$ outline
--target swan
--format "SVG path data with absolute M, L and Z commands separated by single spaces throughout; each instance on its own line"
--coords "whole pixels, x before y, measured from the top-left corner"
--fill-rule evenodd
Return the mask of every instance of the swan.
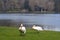
M 42 27 L 34 25 L 33 25 L 32 29 L 39 31 L 43 31 Z
M 22 23 L 19 28 L 19 32 L 22 34 L 25 34 L 26 32 L 26 30 L 25 25 L 24 27 Z

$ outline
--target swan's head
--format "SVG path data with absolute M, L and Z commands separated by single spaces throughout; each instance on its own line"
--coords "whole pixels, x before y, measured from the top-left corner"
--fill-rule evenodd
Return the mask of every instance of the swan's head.
M 34 28 L 36 25 L 33 25 Z
M 23 24 L 20 25 L 23 26 Z

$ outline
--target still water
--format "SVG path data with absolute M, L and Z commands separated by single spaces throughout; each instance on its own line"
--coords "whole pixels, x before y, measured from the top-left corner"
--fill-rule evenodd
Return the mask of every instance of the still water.
M 10 19 L 18 22 L 18 21 L 22 21 L 21 20 L 26 22 L 28 24 L 41 24 L 45 26 L 44 28 L 47 30 L 49 29 L 47 27 L 49 26 L 54 28 L 51 28 L 51 30 L 60 31 L 60 14 L 0 14 L 0 19 L 4 19 L 2 20 L 6 19 Z

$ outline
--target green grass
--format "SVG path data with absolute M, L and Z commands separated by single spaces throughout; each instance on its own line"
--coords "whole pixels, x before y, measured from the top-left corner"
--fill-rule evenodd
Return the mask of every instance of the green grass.
M 29 29 L 27 29 L 27 32 L 25 36 L 20 36 L 20 31 L 19 33 L 18 28 L 14 27 L 0 27 L 0 40 L 60 40 L 60 32 L 50 31 L 40 31 L 38 34 L 36 31 Z

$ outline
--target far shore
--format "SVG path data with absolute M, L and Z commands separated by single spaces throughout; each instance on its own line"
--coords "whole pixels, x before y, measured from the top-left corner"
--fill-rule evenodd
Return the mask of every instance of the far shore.
M 46 11 L 40 12 L 42 11 L 33 11 L 35 12 L 31 11 L 30 12 L 26 12 L 14 11 L 8 11 L 6 12 L 0 11 L 0 14 L 10 14 L 8 13 L 13 14 L 17 13 L 20 14 L 56 14 L 56 12 L 52 12 Z

